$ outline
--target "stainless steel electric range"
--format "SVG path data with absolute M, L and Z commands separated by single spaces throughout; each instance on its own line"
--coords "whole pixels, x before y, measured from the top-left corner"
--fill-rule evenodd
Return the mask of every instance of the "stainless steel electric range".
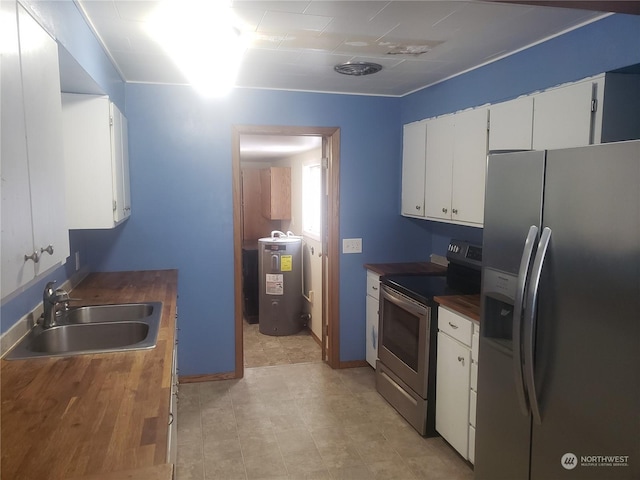
M 446 274 L 436 275 L 388 275 L 382 277 L 379 313 L 379 334 L 378 357 L 376 368 L 376 384 L 378 392 L 422 435 L 435 437 L 435 400 L 437 344 L 437 303 L 433 301 L 433 296 L 480 293 L 480 278 L 483 247 L 459 240 L 452 240 L 449 245 L 447 256 L 449 264 Z

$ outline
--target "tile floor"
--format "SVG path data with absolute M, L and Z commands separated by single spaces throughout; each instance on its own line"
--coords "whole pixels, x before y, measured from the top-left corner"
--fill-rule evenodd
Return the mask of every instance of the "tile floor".
M 285 336 L 274 336 L 264 335 L 259 332 L 259 324 L 250 324 L 245 321 L 243 330 L 244 350 L 244 367 L 253 367 L 321 361 L 321 348 L 306 328 L 297 334 Z
M 243 379 L 180 385 L 178 410 L 178 447 L 177 480 L 194 480 L 325 479 L 329 480 L 386 479 L 416 480 L 421 479 L 471 480 L 473 476 L 471 468 L 440 438 L 425 439 L 417 434 L 376 391 L 373 370 L 368 367 L 339 370 L 333 370 L 321 362 L 293 364 L 247 368 Z

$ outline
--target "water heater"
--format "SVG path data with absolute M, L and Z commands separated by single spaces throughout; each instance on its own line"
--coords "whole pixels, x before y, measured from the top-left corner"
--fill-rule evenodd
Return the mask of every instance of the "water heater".
M 260 288 L 259 303 L 259 330 L 261 334 L 280 336 L 289 335 L 299 332 L 304 324 L 302 319 L 303 309 L 302 282 L 302 240 L 288 231 L 285 236 L 284 232 L 272 231 L 270 237 L 259 239 L 259 284 Z

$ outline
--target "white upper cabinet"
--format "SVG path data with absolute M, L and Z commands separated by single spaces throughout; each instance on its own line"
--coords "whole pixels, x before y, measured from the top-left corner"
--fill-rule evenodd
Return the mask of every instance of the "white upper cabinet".
M 451 221 L 482 226 L 484 215 L 485 179 L 486 173 L 487 151 L 487 129 L 488 111 L 485 107 L 455 114 L 455 133 L 451 213 L 452 211 Z
M 60 89 L 57 44 L 25 10 L 14 2 L 2 2 L 3 18 L 16 20 L 3 23 L 2 81 L 1 85 L 2 111 L 2 294 L 3 298 L 64 261 L 69 256 L 69 242 L 65 211 Z
M 490 106 L 489 151 L 510 150 L 532 150 L 533 123 L 533 97 L 523 97 Z
M 455 140 L 453 115 L 431 119 L 427 123 L 426 165 L 425 194 L 425 205 L 426 217 L 434 219 L 451 219 L 451 201 L 453 166 L 453 149 Z
M 65 165 L 67 184 L 67 212 L 70 229 L 102 229 L 113 228 L 129 217 L 131 212 L 130 195 L 127 121 L 115 105 L 105 96 L 77 94 L 63 94 L 63 120 L 65 155 Z
M 484 185 L 487 150 L 487 119 L 488 111 L 485 107 L 429 120 L 427 124 L 425 201 L 426 217 L 431 219 L 476 226 L 481 226 L 483 222 L 484 200 Z
M 556 88 L 533 95 L 534 107 L 533 149 L 541 149 L 568 148 L 578 146 L 636 139 L 640 138 L 640 75 L 607 73 L 578 82 Z
M 592 132 L 592 101 L 594 97 L 594 87 L 590 81 L 547 91 L 534 95 L 533 140 L 533 150 L 567 148 L 588 145 L 593 143 Z
M 535 150 L 566 148 L 640 138 L 640 74 L 605 73 L 569 84 L 497 104 L 415 122 L 404 126 L 402 194 L 402 215 L 438 221 L 479 227 L 483 225 L 486 162 L 488 151 Z
M 405 216 L 421 217 L 425 217 L 425 153 L 426 131 L 426 122 L 422 121 L 404 125 L 403 131 L 402 187 L 401 212 Z

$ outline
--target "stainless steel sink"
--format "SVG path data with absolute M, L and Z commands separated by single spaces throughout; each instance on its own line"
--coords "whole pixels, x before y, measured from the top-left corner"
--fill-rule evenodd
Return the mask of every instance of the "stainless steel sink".
M 121 304 L 73 307 L 62 313 L 62 322 L 71 324 L 88 323 L 93 323 L 136 320 L 144 319 L 151 316 L 154 312 L 155 303 L 137 303 L 135 304 Z
M 71 308 L 61 313 L 57 319 L 58 326 L 44 329 L 39 323 L 26 336 L 22 338 L 5 357 L 8 360 L 50 356 L 67 356 L 94 353 L 119 352 L 152 348 L 156 345 L 161 316 L 162 302 L 151 302 L 147 303 L 104 305 Z

